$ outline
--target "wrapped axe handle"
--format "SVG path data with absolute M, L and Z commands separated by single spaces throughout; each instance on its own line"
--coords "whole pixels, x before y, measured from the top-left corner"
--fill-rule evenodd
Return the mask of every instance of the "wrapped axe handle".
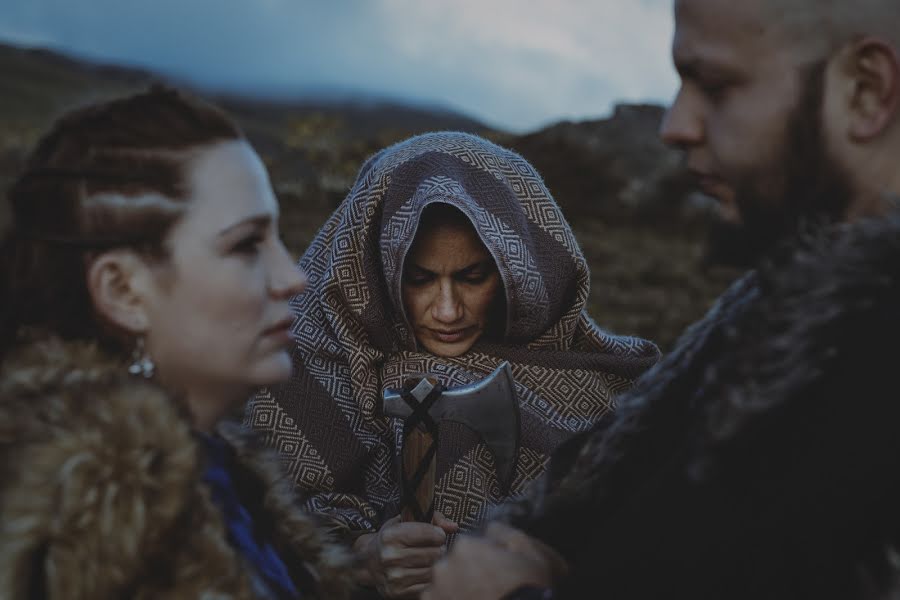
M 428 411 L 437 399 L 441 396 L 443 389 L 440 384 L 427 378 L 409 381 L 402 393 L 402 398 L 409 406 L 412 412 L 404 423 L 401 472 L 402 496 L 402 521 L 410 521 L 431 522 L 433 517 L 434 486 L 438 438 L 438 429 L 437 424 Z
M 422 520 L 430 523 L 433 513 L 434 490 L 436 463 L 436 452 L 432 451 L 429 457 L 429 449 L 436 448 L 436 441 L 430 433 L 416 426 L 405 439 L 402 452 L 402 465 L 406 481 L 414 482 L 417 469 L 425 469 L 413 491 L 413 495 L 418 513 L 409 502 L 405 502 L 401 514 L 402 521 L 415 521 Z

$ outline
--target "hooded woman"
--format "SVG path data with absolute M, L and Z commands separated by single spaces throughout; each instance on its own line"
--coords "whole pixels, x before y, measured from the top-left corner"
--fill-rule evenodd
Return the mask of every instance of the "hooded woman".
M 658 360 L 658 349 L 646 340 L 612 335 L 600 329 L 585 312 L 590 280 L 586 262 L 567 222 L 534 168 L 520 156 L 473 135 L 449 132 L 417 136 L 379 152 L 364 164 L 350 193 L 320 231 L 299 264 L 309 275 L 309 290 L 291 303 L 299 319 L 293 328 L 295 375 L 289 383 L 265 388 L 250 405 L 249 420 L 281 454 L 310 507 L 350 538 L 367 563 L 359 578 L 389 597 L 414 594 L 423 588 L 449 534 L 478 525 L 492 505 L 518 493 L 544 470 L 550 452 L 576 432 L 587 430 L 611 408 L 614 396 Z M 509 490 L 500 485 L 490 450 L 474 431 L 456 423 L 441 422 L 435 481 L 434 523 L 399 522 L 401 421 L 384 415 L 380 409 L 384 389 L 399 388 L 414 374 L 429 373 L 449 388 L 480 381 L 506 360 L 511 366 L 520 414 L 519 451 Z

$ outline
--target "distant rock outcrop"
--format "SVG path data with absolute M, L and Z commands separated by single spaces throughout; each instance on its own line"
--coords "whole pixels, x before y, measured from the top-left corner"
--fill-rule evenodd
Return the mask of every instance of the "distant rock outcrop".
M 611 223 L 636 222 L 653 226 L 682 226 L 703 216 L 706 211 L 690 194 L 690 183 L 681 165 L 681 153 L 660 142 L 658 131 L 665 108 L 654 105 L 635 105 L 621 104 L 616 107 L 612 116 L 606 119 L 577 122 L 562 122 L 533 133 L 503 140 L 531 161 L 542 174 L 549 188 L 569 216 L 598 216 Z

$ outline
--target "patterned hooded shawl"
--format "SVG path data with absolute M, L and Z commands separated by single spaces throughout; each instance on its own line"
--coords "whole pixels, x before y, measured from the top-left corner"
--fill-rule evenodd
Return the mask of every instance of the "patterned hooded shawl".
M 610 409 L 614 394 L 629 387 L 632 380 L 656 362 L 659 350 L 646 340 L 612 335 L 600 329 L 584 311 L 590 288 L 588 267 L 570 228 L 537 172 L 520 156 L 476 136 L 451 132 L 420 135 L 381 151 L 366 162 L 348 196 L 322 228 L 299 263 L 309 276 L 309 288 L 291 303 L 299 319 L 294 326 L 294 377 L 290 382 L 261 391 L 248 407 L 247 419 L 277 449 L 307 500 L 308 508 L 325 516 L 339 529 L 361 532 L 374 530 L 399 511 L 399 457 L 402 421 L 381 415 L 382 390 L 401 387 L 404 379 L 417 373 L 432 373 L 448 387 L 479 381 L 505 360 L 511 363 L 521 415 L 520 449 L 509 495 L 515 495 L 544 470 L 550 451 L 574 433 L 586 430 Z M 496 263 L 506 296 L 506 327 L 502 340 L 479 340 L 466 354 L 444 359 L 419 349 L 402 307 L 401 284 L 404 257 L 412 244 L 422 210 L 431 203 L 448 203 L 466 215 Z M 491 453 L 475 432 L 455 423 L 442 423 L 437 462 L 435 508 L 467 529 L 479 523 L 490 505 L 503 500 Z

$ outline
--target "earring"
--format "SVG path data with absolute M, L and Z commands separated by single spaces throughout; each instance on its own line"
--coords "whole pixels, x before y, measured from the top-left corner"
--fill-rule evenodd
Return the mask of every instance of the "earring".
M 128 373 L 132 375 L 144 377 L 146 379 L 150 379 L 154 376 L 156 366 L 152 359 L 146 350 L 143 336 L 136 339 L 135 346 L 132 352 L 131 361 L 128 367 Z

